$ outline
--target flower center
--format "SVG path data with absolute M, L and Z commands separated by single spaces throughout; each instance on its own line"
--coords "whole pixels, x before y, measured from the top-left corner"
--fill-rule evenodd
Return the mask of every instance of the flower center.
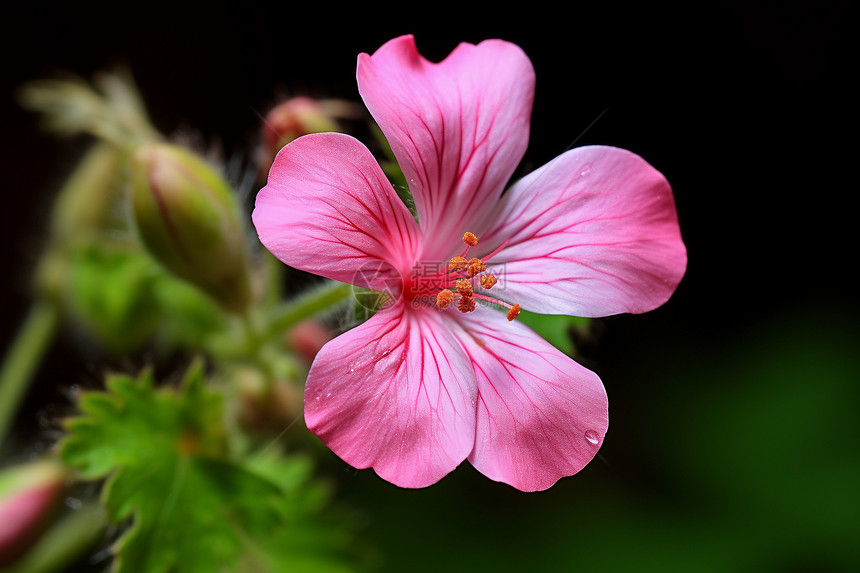
M 487 262 L 505 246 L 506 242 L 494 251 L 482 258 L 465 258 L 471 248 L 478 245 L 478 237 L 468 231 L 462 238 L 466 246 L 462 254 L 451 258 L 447 263 L 447 267 L 429 275 L 423 275 L 428 289 L 422 289 L 415 283 L 411 284 L 410 294 L 413 301 L 435 293 L 435 303 L 438 309 L 448 308 L 456 301 L 456 308 L 463 313 L 473 312 L 476 308 L 476 299 L 504 307 L 508 309 L 507 317 L 510 322 L 520 314 L 520 307 L 517 303 L 513 305 L 475 290 L 479 288 L 483 291 L 488 291 L 498 283 L 497 276 L 487 272 Z M 429 290 L 435 287 L 435 291 Z

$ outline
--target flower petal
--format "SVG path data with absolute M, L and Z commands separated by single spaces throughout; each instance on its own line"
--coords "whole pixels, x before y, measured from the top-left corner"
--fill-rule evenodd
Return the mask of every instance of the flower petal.
M 494 205 L 526 151 L 534 92 L 534 72 L 531 62 L 518 46 L 499 40 L 489 40 L 476 45 L 462 43 L 441 63 L 431 63 L 419 54 L 412 35 L 390 40 L 371 56 L 359 55 L 357 76 L 360 94 L 388 140 L 412 191 L 421 226 L 434 242 L 425 246 L 424 259 L 444 259 L 463 246 L 458 242 L 466 230 L 481 234 L 487 223 L 488 205 Z
M 523 491 L 536 491 L 548 488 L 560 478 L 577 473 L 594 457 L 601 445 L 608 426 L 608 406 L 606 393 L 598 376 L 580 365 L 545 341 L 528 327 L 517 321 L 508 322 L 500 312 L 482 307 L 461 323 L 465 329 L 457 335 L 474 367 L 478 386 L 477 428 L 474 449 L 468 459 L 479 471 L 494 480 L 503 482 Z
M 305 393 L 305 418 L 307 425 L 334 453 L 356 468 L 373 467 L 381 477 L 401 487 L 425 487 L 438 481 L 463 461 L 472 449 L 475 427 L 475 376 L 463 351 L 453 338 L 442 314 L 437 312 L 406 310 L 401 303 L 376 314 L 366 322 L 325 345 L 317 356 L 308 377 Z
M 492 259 L 492 266 L 500 281 L 494 293 L 531 311 L 591 317 L 606 316 L 625 312 L 642 313 L 660 306 L 671 296 L 684 274 L 687 260 L 686 249 L 681 237 L 672 191 L 666 179 L 640 157 L 628 151 L 611 147 L 593 146 L 574 149 L 558 157 L 516 183 L 504 197 L 498 209 L 496 226 L 483 238 L 483 244 L 498 244 L 508 238 L 508 245 Z
M 280 151 L 270 171 L 267 185 L 259 192 L 252 218 L 262 243 L 281 261 L 295 268 L 359 286 L 386 291 L 400 285 L 400 277 L 410 269 L 420 244 L 420 232 L 414 219 L 397 195 L 369 150 L 354 138 L 337 132 L 304 136 L 290 143 Z

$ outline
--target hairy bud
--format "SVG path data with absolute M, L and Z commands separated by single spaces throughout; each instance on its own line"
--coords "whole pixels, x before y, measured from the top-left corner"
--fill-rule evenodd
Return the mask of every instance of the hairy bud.
M 65 488 L 66 473 L 62 465 L 54 460 L 47 459 L 20 466 L 14 466 L 0 473 L 0 567 L 12 563 L 29 549 L 50 522 L 58 506 Z
M 251 299 L 251 290 L 245 239 L 237 201 L 230 187 L 205 160 L 185 149 L 171 144 L 158 143 L 141 146 L 134 155 L 134 182 L 132 199 L 134 215 L 142 241 L 154 258 L 175 275 L 193 284 L 211 296 L 225 309 L 238 312 L 246 308 Z

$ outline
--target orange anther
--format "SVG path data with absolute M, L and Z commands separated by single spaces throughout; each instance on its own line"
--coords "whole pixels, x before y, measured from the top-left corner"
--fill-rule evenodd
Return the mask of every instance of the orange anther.
M 472 248 L 478 244 L 478 240 L 477 236 L 470 232 L 466 232 L 463 236 L 463 242 Z
M 459 293 L 462 297 L 468 297 L 472 296 L 473 292 L 473 288 L 471 284 L 468 279 L 461 279 L 456 280 L 456 288 Z
M 473 258 L 468 261 L 467 274 L 470 278 L 475 276 L 485 271 L 487 267 L 485 263 L 481 259 Z
M 480 277 L 480 283 L 483 289 L 489 289 L 497 283 L 497 280 L 495 276 L 491 274 L 485 274 Z
M 520 313 L 521 308 L 519 304 L 514 304 L 512 308 L 508 311 L 507 315 L 507 319 L 508 321 L 512 321 L 517 318 L 517 317 Z
M 455 271 L 461 271 L 466 269 L 468 264 L 467 260 L 461 256 L 454 256 L 448 263 L 449 269 Z
M 476 307 L 476 303 L 474 298 L 470 296 L 462 296 L 458 301 L 458 310 L 463 313 L 466 313 L 474 311 Z
M 442 308 L 447 308 L 453 301 L 455 297 L 454 293 L 452 291 L 445 289 L 437 294 L 437 307 Z

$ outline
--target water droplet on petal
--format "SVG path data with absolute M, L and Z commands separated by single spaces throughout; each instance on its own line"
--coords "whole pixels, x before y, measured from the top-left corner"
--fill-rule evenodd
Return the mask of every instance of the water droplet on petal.
M 596 445 L 599 441 L 599 436 L 595 431 L 591 430 L 587 430 L 584 435 L 585 439 L 590 443 Z
M 592 169 L 591 164 L 585 163 L 580 169 L 580 176 L 584 176 L 588 174 L 591 170 Z

